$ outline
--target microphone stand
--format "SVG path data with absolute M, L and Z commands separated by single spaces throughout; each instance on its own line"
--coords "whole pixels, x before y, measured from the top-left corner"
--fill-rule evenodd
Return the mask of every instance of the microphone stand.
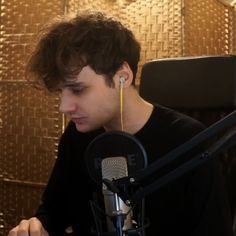
M 122 211 L 120 207 L 118 196 L 118 194 L 116 193 L 114 194 L 115 198 L 115 205 L 116 209 L 115 214 L 112 220 L 116 230 L 116 236 L 124 236 L 123 231 L 124 221 L 124 217 L 122 213 Z
M 172 181 L 207 161 L 214 158 L 220 153 L 226 150 L 236 144 L 236 127 L 234 127 L 227 132 L 224 136 L 219 139 L 209 147 L 195 156 L 190 160 L 184 163 L 163 176 L 162 176 L 152 183 L 149 183 L 148 179 L 153 173 L 166 166 L 172 161 L 182 156 L 193 149 L 202 142 L 207 141 L 212 137 L 220 133 L 224 130 L 231 127 L 236 124 L 236 110 L 227 116 L 201 132 L 185 143 L 165 155 L 160 159 L 149 166 L 145 169 L 138 172 L 134 175 L 114 180 L 113 183 L 114 187 L 119 189 L 118 194 L 121 199 L 128 205 L 133 205 L 138 201 L 142 199 L 147 195 L 157 190 L 166 184 Z M 128 189 L 133 186 L 142 187 L 130 194 L 121 189 Z

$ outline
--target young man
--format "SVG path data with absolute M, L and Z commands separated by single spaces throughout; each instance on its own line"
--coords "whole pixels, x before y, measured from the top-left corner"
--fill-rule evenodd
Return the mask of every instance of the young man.
M 135 79 L 140 53 L 140 46 L 131 31 L 126 28 L 119 22 L 100 13 L 86 13 L 73 18 L 54 23 L 40 41 L 29 63 L 29 71 L 51 91 L 60 91 L 61 100 L 60 111 L 66 114 L 71 120 L 60 140 L 58 156 L 51 176 L 42 198 L 42 202 L 34 217 L 22 221 L 9 232 L 9 236 L 57 236 L 64 235 L 68 227 L 73 230 L 74 235 L 81 236 L 93 235 L 90 230 L 96 225 L 89 202 L 95 195 L 97 199 L 103 199 L 101 188 L 90 179 L 84 158 L 84 154 L 87 147 L 93 139 L 104 132 L 121 130 L 132 135 L 140 141 L 147 153 L 148 163 L 152 163 L 170 151 L 191 138 L 204 128 L 199 122 L 163 106 L 150 104 L 141 98 L 135 88 Z M 149 223 L 145 230 L 147 236 L 227 236 L 231 235 L 231 225 L 228 206 L 215 161 L 212 161 L 186 174 L 146 197 L 145 202 L 145 217 Z M 122 110 L 120 103 L 121 85 L 123 89 L 123 101 Z

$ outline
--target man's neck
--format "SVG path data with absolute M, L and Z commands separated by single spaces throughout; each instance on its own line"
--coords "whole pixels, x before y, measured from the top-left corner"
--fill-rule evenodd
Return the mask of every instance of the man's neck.
M 145 124 L 146 124 L 152 113 L 153 109 L 153 105 L 144 100 L 137 94 L 135 98 L 134 96 L 134 101 L 130 101 L 130 104 L 127 104 L 127 108 L 125 109 L 124 110 L 124 131 L 129 132 L 127 133 L 133 134 L 137 133 L 140 129 L 142 129 Z
M 153 105 L 149 103 L 141 98 L 136 90 L 132 89 L 125 91 L 124 95 L 124 99 L 123 120 L 123 130 L 122 129 L 120 114 L 117 114 L 116 122 L 112 122 L 112 125 L 106 127 L 104 128 L 108 131 L 115 130 L 121 130 L 125 132 L 132 134 L 134 134 L 138 132 L 147 122 L 151 115 L 153 110 Z

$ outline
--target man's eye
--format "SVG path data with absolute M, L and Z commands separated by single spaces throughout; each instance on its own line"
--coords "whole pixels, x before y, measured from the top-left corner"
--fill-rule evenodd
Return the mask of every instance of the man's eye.
M 77 95 L 80 94 L 84 91 L 84 88 L 72 88 L 71 91 L 74 92 L 72 93 Z

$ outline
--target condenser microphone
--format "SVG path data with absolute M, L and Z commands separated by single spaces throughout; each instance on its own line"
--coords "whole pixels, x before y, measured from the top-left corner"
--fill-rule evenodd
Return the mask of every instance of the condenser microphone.
M 107 227 L 108 232 L 115 232 L 120 225 L 122 232 L 129 230 L 133 228 L 132 223 L 132 211 L 130 207 L 126 205 L 122 199 L 115 193 L 107 189 L 107 185 L 103 183 L 103 191 L 105 208 Z M 102 160 L 101 164 L 102 174 L 102 179 L 111 181 L 117 179 L 128 176 L 128 172 L 127 161 L 125 157 L 109 157 Z

